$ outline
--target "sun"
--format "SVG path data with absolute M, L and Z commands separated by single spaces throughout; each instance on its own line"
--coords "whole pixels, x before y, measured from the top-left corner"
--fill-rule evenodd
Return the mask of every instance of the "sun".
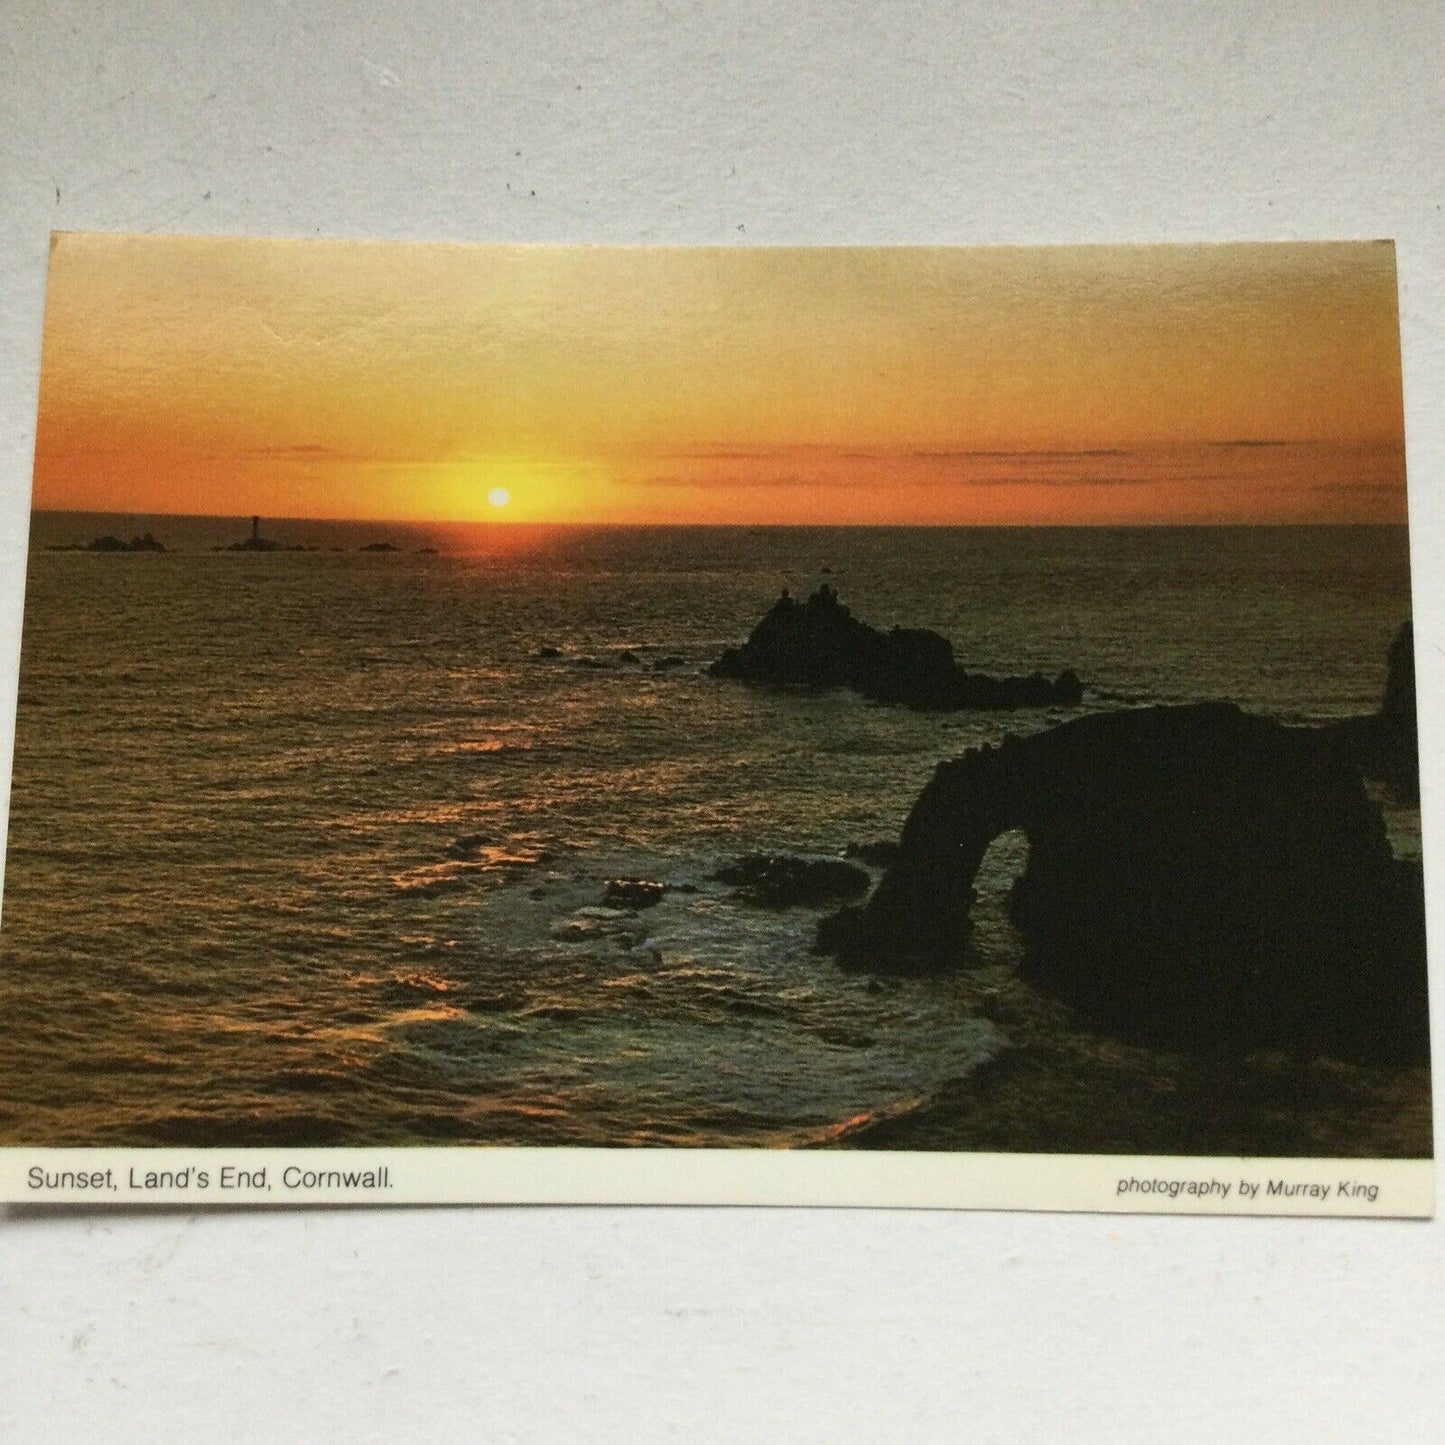
M 505 508 L 511 500 L 510 493 L 505 487 L 495 487 L 488 493 L 488 501 L 495 508 Z

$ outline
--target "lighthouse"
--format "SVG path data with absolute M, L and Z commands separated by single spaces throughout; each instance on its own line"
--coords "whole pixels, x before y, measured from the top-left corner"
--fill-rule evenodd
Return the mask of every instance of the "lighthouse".
M 259 516 L 253 516 L 252 521 L 252 525 L 251 540 L 254 545 L 260 542 L 259 523 Z

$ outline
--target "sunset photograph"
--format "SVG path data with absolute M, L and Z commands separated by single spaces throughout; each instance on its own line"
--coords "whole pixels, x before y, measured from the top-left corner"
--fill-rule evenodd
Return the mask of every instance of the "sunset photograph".
M 1406 470 L 1395 252 L 1389 241 L 1054 247 L 591 247 L 67 234 L 51 238 L 0 950 L 8 1061 L 0 1091 L 0 1144 L 35 1146 L 556 1146 L 1418 1160 L 1431 1154 L 1429 1046 Z

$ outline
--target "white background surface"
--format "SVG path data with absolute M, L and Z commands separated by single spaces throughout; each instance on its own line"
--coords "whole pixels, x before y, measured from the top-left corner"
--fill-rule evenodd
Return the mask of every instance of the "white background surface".
M 1445 735 L 1445 308 L 1441 145 L 1445 7 L 1438 4 L 709 4 L 263 3 L 259 0 L 7 0 L 0 27 L 0 753 L 10 749 L 47 235 L 54 228 L 474 239 L 776 243 L 1396 237 L 1401 277 L 1437 1043 L 1442 1015 L 1441 740 Z M 0 1221 L 0 1439 L 345 1441 L 1438 1440 L 1445 1425 L 1445 1225 L 844 1211 L 598 1210 L 572 1208 L 187 1215 L 7 1213 Z

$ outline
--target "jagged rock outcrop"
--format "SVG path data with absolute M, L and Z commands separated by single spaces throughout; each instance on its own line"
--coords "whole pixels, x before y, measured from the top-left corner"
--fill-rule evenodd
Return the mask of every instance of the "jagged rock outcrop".
M 826 583 L 805 601 L 794 600 L 786 591 L 756 626 L 742 648 L 728 648 L 707 670 L 713 676 L 768 684 L 848 687 L 873 700 L 929 711 L 943 711 L 1077 705 L 1083 690 L 1077 675 L 1067 669 L 1052 680 L 1039 673 L 1021 677 L 998 677 L 969 672 L 956 663 L 949 640 L 929 630 L 897 628 L 884 632 L 854 618 Z
M 735 897 L 762 907 L 779 909 L 794 906 L 818 906 L 857 896 L 868 888 L 871 878 L 865 869 L 855 864 L 835 859 L 813 859 L 784 854 L 772 855 L 754 854 L 741 857 L 718 871 L 714 879 L 736 886 Z
M 1073 1005 L 1094 1024 L 1132 1040 L 1208 1050 L 1277 1047 L 1355 1059 L 1420 1060 L 1428 1051 L 1421 871 L 1393 859 L 1381 817 L 1356 769 L 1320 731 L 1288 728 L 1224 703 L 1093 715 L 940 764 L 907 818 L 897 859 L 864 906 L 845 909 L 820 924 L 819 946 L 853 968 L 891 972 L 958 965 L 968 936 L 975 874 L 992 839 L 1017 827 L 1029 838 L 1028 862 L 1012 891 L 1010 911 L 1025 940 L 1027 978 Z
M 96 537 L 83 547 L 77 544 L 52 545 L 46 550 L 68 552 L 83 551 L 93 553 L 117 553 L 166 552 L 167 548 L 149 532 L 131 538 L 129 543 L 111 534 Z
M 1321 730 L 1325 741 L 1337 747 L 1342 758 L 1352 760 L 1367 776 L 1388 784 L 1402 800 L 1419 802 L 1419 758 L 1412 622 L 1406 621 L 1399 629 L 1389 649 L 1387 681 L 1381 705 L 1376 714 L 1344 720 Z

